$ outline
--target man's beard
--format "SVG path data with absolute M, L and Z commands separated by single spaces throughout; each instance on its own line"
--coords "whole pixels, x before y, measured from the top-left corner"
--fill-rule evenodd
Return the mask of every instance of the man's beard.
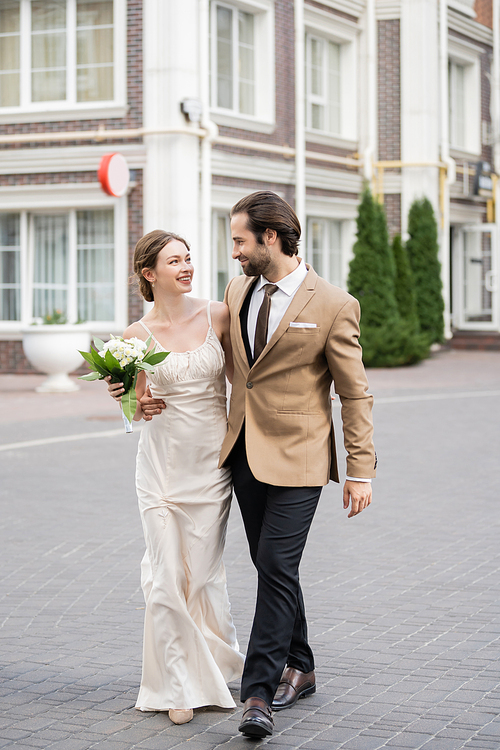
M 264 275 L 271 262 L 271 251 L 264 245 L 255 244 L 256 252 L 251 260 L 247 258 L 247 262 L 243 268 L 244 274 L 248 276 L 257 276 Z

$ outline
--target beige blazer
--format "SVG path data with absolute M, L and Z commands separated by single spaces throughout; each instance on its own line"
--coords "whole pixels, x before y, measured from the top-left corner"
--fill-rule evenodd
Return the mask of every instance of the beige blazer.
M 244 276 L 233 278 L 226 289 L 225 300 L 230 309 L 234 375 L 230 406 L 228 431 L 221 450 L 220 467 L 225 464 L 244 423 L 248 461 L 253 474 L 259 481 L 280 486 L 323 486 L 331 480 L 339 481 L 334 437 L 330 391 L 332 380 L 342 405 L 342 417 L 348 476 L 370 478 L 375 476 L 376 457 L 372 440 L 372 396 L 367 393 L 368 385 L 362 361 L 362 352 L 358 341 L 360 309 L 356 299 L 321 278 L 308 265 L 309 271 L 275 332 L 254 365 L 250 369 L 241 332 L 240 311 L 254 279 Z M 315 324 L 315 327 L 290 327 L 290 322 Z

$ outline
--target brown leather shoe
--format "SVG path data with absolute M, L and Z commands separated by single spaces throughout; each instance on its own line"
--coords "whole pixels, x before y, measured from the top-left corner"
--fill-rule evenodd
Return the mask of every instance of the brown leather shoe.
M 238 729 L 245 735 L 250 737 L 263 738 L 272 735 L 274 727 L 271 710 L 269 706 L 263 699 L 256 697 L 250 697 L 245 701 L 242 719 Z
M 308 673 L 304 673 L 288 666 L 284 671 L 271 706 L 273 711 L 277 711 L 291 707 L 296 703 L 299 698 L 303 698 L 316 692 L 315 677 L 314 670 Z

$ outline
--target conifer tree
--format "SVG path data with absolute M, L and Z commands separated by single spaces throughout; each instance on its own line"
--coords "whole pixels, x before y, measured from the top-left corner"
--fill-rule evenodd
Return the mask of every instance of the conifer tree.
M 444 321 L 443 317 L 444 305 L 442 294 L 441 267 L 438 257 L 438 234 L 437 225 L 432 205 L 427 198 L 414 201 L 410 209 L 408 223 L 408 230 L 410 237 L 407 243 L 408 255 L 414 278 L 416 296 L 417 312 L 422 333 L 426 334 L 430 343 L 442 342 L 444 338 Z
M 361 309 L 361 331 L 360 340 L 363 350 L 363 359 L 366 366 L 384 367 L 410 364 L 418 361 L 428 355 L 428 341 L 418 334 L 418 322 L 416 316 L 410 321 L 400 316 L 395 292 L 396 266 L 390 245 L 384 208 L 374 200 L 368 187 L 363 193 L 358 213 L 357 226 L 357 240 L 353 248 L 354 256 L 350 264 L 348 283 L 349 292 L 359 300 Z
M 420 327 L 417 313 L 416 302 L 416 296 L 413 275 L 409 261 L 407 251 L 402 242 L 401 235 L 397 234 L 393 237 L 392 249 L 395 266 L 395 295 L 400 317 L 414 324 L 417 331 Z
M 348 282 L 348 291 L 360 301 L 363 317 L 363 321 L 366 326 L 381 326 L 390 319 L 398 317 L 398 310 L 394 292 L 395 269 L 389 242 L 385 213 L 383 207 L 374 200 L 370 190 L 365 188 L 358 211 L 357 224 L 357 240 L 353 249 L 354 256 L 350 263 Z

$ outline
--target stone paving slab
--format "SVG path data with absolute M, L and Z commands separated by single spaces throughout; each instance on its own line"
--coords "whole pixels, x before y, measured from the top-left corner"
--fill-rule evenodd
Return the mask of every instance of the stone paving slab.
M 238 707 L 233 711 L 199 709 L 189 725 L 173 726 L 164 713 L 143 714 L 134 709 L 140 675 L 143 604 L 138 575 L 143 543 L 133 484 L 134 460 L 138 436 L 121 434 L 116 407 L 100 384 L 86 383 L 79 393 L 55 396 L 33 392 L 41 376 L 0 376 L 0 445 L 62 437 L 62 441 L 0 451 L 0 520 L 0 747 L 73 750 L 248 749 L 256 744 L 313 750 L 373 750 L 384 747 L 396 750 L 497 750 L 500 746 L 500 516 L 497 485 L 500 412 L 500 353 L 442 352 L 415 368 L 368 371 L 373 391 L 380 396 L 375 413 L 379 469 L 373 506 L 356 519 L 348 520 L 342 510 L 340 490 L 332 484 L 324 491 L 304 557 L 301 573 L 317 665 L 318 693 L 275 716 L 276 734 L 269 740 L 254 744 L 239 735 L 238 684 L 230 685 Z M 232 510 L 225 557 L 233 614 L 242 648 L 246 646 L 253 610 L 255 581 L 236 505 Z

